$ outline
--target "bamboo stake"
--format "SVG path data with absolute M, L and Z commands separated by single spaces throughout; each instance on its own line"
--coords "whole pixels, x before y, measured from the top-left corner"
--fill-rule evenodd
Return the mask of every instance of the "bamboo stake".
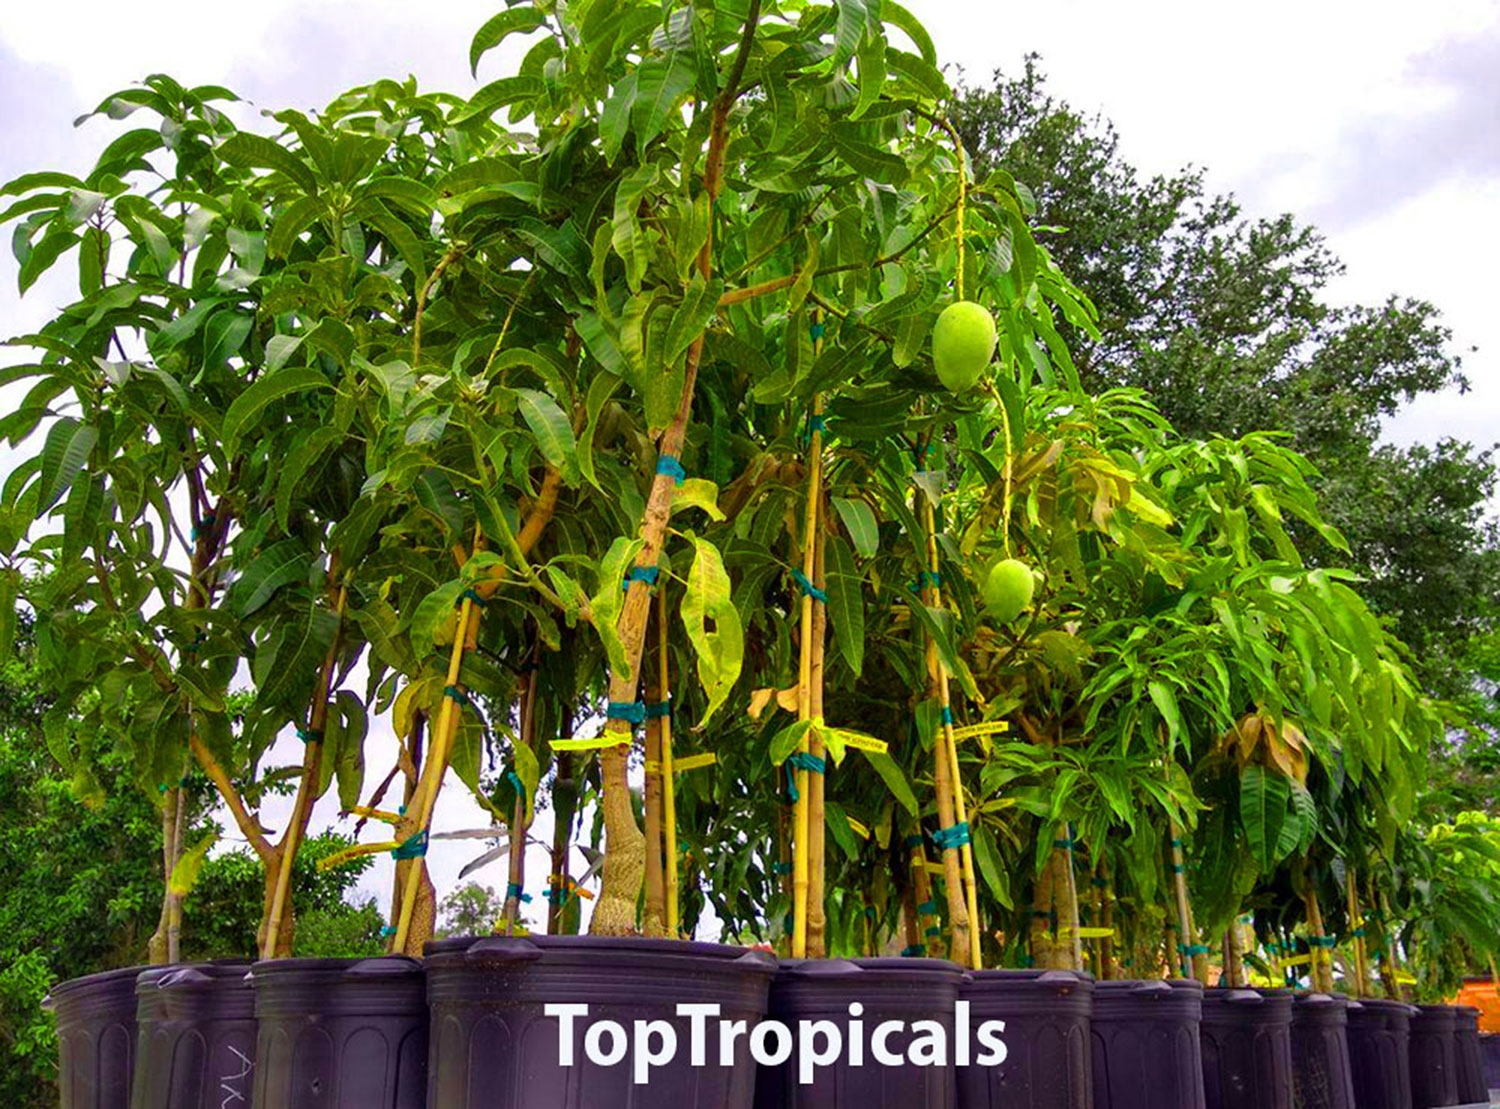
M 937 653 L 935 641 L 929 640 L 928 663 L 936 679 L 941 715 L 941 737 L 934 745 L 937 752 L 939 807 L 941 812 L 944 806 L 942 781 L 946 780 L 950 791 L 947 801 L 953 813 L 943 815 L 949 826 L 969 824 L 963 791 L 954 730 L 948 671 Z M 981 960 L 974 862 L 971 843 L 966 840 L 957 851 L 961 870 L 958 886 L 962 911 L 950 914 L 955 961 L 979 970 Z M 935 511 L 930 499 L 919 493 L 924 500 L 924 525 L 926 529 L 929 576 L 926 593 L 933 608 L 941 609 L 943 601 L 939 579 L 940 563 L 936 535 Z M 953 849 L 944 850 L 945 860 Z M 966 933 L 960 942 L 959 931 Z
M 813 958 L 826 957 L 826 820 L 825 799 L 827 776 L 831 771 L 823 738 L 815 729 L 810 744 L 812 757 L 824 761 L 825 773 L 811 775 L 809 783 L 809 892 L 808 955 Z M 813 721 L 821 723 L 824 717 L 824 669 L 827 615 L 825 604 L 816 604 L 813 613 L 810 706 Z M 825 556 L 826 528 L 822 523 L 825 510 L 820 506 L 820 524 L 813 535 L 814 557 L 813 584 L 819 591 L 826 590 Z
M 1346 862 L 1346 881 L 1347 909 L 1354 946 L 1355 980 L 1355 995 L 1356 999 L 1368 996 L 1368 973 L 1367 954 L 1364 935 L 1364 920 L 1359 906 L 1355 868 Z
M 549 935 L 563 934 L 566 908 L 571 900 L 569 852 L 578 794 L 577 784 L 573 777 L 574 761 L 572 752 L 556 751 L 552 792 L 554 826 L 548 894 L 549 901 L 547 931 Z M 559 735 L 569 735 L 572 731 L 572 706 L 564 706 L 559 723 Z
M 644 727 L 644 746 L 645 768 L 643 806 L 645 844 L 646 848 L 642 931 L 649 937 L 662 937 L 668 935 L 663 866 L 663 807 L 664 769 L 662 758 L 661 720 L 651 714 L 651 707 L 663 700 L 658 677 L 648 669 L 644 681 L 647 716 Z
M 1399 965 L 1391 926 L 1392 922 L 1387 898 L 1384 890 L 1377 887 L 1378 902 L 1381 918 L 1382 939 L 1381 958 L 1381 974 L 1383 986 L 1389 998 L 1396 1000 L 1402 999 L 1402 993 L 1398 979 L 1399 973 Z
M 1179 938 L 1179 958 L 1176 963 L 1181 967 L 1184 978 L 1197 977 L 1197 955 L 1198 941 L 1192 919 L 1191 910 L 1185 875 L 1185 855 L 1182 844 L 1182 831 L 1175 818 L 1169 817 L 1170 846 Z
M 660 719 L 660 752 L 664 809 L 666 913 L 667 936 L 675 938 L 680 935 L 680 920 L 675 777 L 672 730 L 670 670 L 666 590 L 664 584 L 658 592 L 658 684 L 660 701 L 668 706 Z
M 924 948 L 929 956 L 938 955 L 937 942 L 941 938 L 940 918 L 930 909 L 924 910 L 924 906 L 935 906 L 932 894 L 931 876 L 928 872 L 926 846 L 918 823 L 914 822 L 907 838 L 908 859 L 912 878 L 915 917 L 920 927 L 920 933 L 908 946 Z
M 335 613 L 338 623 L 321 668 L 318 686 L 309 715 L 302 776 L 294 803 L 294 809 L 282 844 L 277 852 L 278 866 L 275 889 L 261 953 L 261 959 L 276 959 L 283 916 L 287 913 L 290 883 L 297 853 L 311 812 L 323 754 L 320 739 L 326 724 L 328 704 L 339 649 L 347 599 L 347 582 L 340 585 L 335 604 Z
M 812 723 L 812 670 L 814 623 L 812 581 L 815 570 L 815 542 L 822 487 L 821 459 L 822 433 L 818 422 L 810 425 L 809 445 L 806 455 L 808 472 L 806 502 L 804 511 L 802 575 L 804 582 L 800 611 L 798 721 Z M 805 762 L 794 770 L 797 789 L 794 826 L 794 853 L 793 958 L 807 958 L 810 873 L 811 801 L 808 769 Z M 811 728 L 804 730 L 798 749 L 805 760 L 812 756 Z M 813 408 L 814 416 L 821 412 L 820 398 L 814 397 Z
M 527 802 L 522 786 L 518 784 L 516 788 L 517 795 L 512 814 L 508 859 L 508 882 L 503 911 L 504 930 L 507 936 L 513 936 L 519 915 L 525 879 L 525 849 L 529 826 L 526 816 Z M 538 685 L 539 648 L 534 646 L 531 665 L 526 682 L 522 690 L 516 742 L 534 750 L 536 728 Z
M 459 721 L 459 714 L 455 696 L 445 692 L 427 758 L 422 768 L 415 798 L 418 806 L 415 818 L 406 829 L 411 837 L 424 835 L 429 828 L 433 810 L 448 762 L 451 743 Z M 404 884 L 399 915 L 390 950 L 394 954 L 405 953 L 418 887 L 425 872 L 425 863 L 420 858 L 414 859 L 408 883 Z M 446 689 L 457 691 L 462 659 L 469 633 L 469 624 L 476 610 L 470 597 L 464 596 L 461 600 L 459 617 L 445 680 Z
M 1321 910 L 1316 890 L 1308 878 L 1307 893 L 1304 900 L 1308 915 L 1309 944 L 1311 955 L 1310 962 L 1312 985 L 1315 990 L 1326 993 L 1332 991 L 1332 978 L 1331 955 L 1322 942 L 1326 938 Z

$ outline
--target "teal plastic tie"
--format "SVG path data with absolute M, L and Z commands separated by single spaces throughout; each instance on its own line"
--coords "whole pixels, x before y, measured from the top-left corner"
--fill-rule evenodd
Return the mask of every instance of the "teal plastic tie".
M 951 707 L 943 706 L 940 713 L 942 723 L 950 726 L 954 724 L 954 716 Z
M 902 949 L 900 955 L 904 958 L 921 957 L 925 955 L 925 948 L 920 945 L 912 945 Z
M 1322 937 L 1309 937 L 1307 940 L 1309 947 L 1331 949 L 1337 947 L 1337 941 L 1335 937 L 1327 936 Z
M 631 581 L 641 581 L 654 588 L 658 581 L 660 573 L 660 566 L 632 566 L 625 574 L 622 589 L 628 591 Z
M 794 865 L 790 862 L 779 862 L 772 863 L 771 870 L 772 875 L 788 875 L 794 873 Z
M 826 773 L 826 763 L 824 759 L 807 752 L 798 751 L 791 754 L 786 760 L 787 765 L 813 773 L 822 774 Z
M 391 853 L 392 857 L 398 861 L 415 859 L 425 857 L 428 849 L 428 832 L 424 830 L 398 845 Z
M 524 793 L 525 788 L 523 783 L 516 771 L 512 769 L 507 771 L 505 777 L 519 795 Z
M 645 704 L 645 719 L 657 719 L 668 718 L 672 716 L 672 701 L 667 700 Z
M 791 574 L 801 593 L 812 598 L 816 602 L 826 604 L 827 600 L 826 592 L 816 587 L 799 568 L 791 568 Z
M 607 718 L 625 721 L 634 724 L 642 724 L 645 719 L 645 703 L 640 701 L 632 702 L 618 702 L 610 701 L 607 707 Z
M 937 846 L 945 850 L 952 848 L 956 849 L 971 843 L 971 833 L 969 824 L 965 822 L 959 822 L 954 825 L 932 833 L 932 839 Z
M 383 937 L 391 937 L 397 935 L 397 928 L 393 925 L 384 925 L 380 930 L 380 935 Z
M 470 700 L 464 691 L 457 686 L 453 685 L 449 685 L 444 687 L 444 695 L 461 706 L 466 706 L 470 705 Z
M 506 899 L 509 900 L 513 899 L 519 902 L 528 903 L 532 901 L 531 895 L 524 893 L 522 885 L 515 883 L 510 883 L 507 888 Z
M 941 928 L 937 926 L 931 926 L 926 929 L 925 930 L 924 934 L 930 937 L 936 937 L 941 936 L 942 932 Z
M 190 531 L 190 541 L 196 543 L 205 531 L 211 531 L 214 527 L 216 523 L 216 518 L 214 514 L 210 513 L 204 515 L 201 520 L 199 525 L 193 526 Z
M 822 339 L 826 333 L 825 324 L 821 321 L 810 324 L 809 333 L 812 340 L 817 341 Z
M 482 597 L 472 588 L 467 588 L 460 593 L 458 600 L 455 604 L 454 608 L 460 608 L 463 600 L 467 599 L 481 608 L 487 606 L 488 602 Z
M 823 774 L 827 771 L 824 760 L 807 752 L 794 752 L 785 762 L 787 785 L 790 802 L 794 805 L 800 801 L 800 791 L 796 782 L 796 770 L 801 769 L 813 773 Z
M 918 849 L 923 847 L 925 843 L 923 836 L 919 834 L 913 834 L 905 837 L 905 846 L 909 851 Z
M 1179 944 L 1178 948 L 1181 953 L 1189 958 L 1197 956 L 1201 956 L 1209 954 L 1209 948 L 1201 944 L 1189 945 L 1183 945 Z
M 324 737 L 323 729 L 315 729 L 305 728 L 299 725 L 295 728 L 298 738 L 305 743 L 314 743 L 321 742 Z
M 941 908 L 935 900 L 929 900 L 920 904 L 917 908 L 918 913 L 924 915 L 937 915 Z
M 656 474 L 671 476 L 675 484 L 680 485 L 686 478 L 686 472 L 681 463 L 676 457 L 669 455 L 663 455 L 658 458 L 656 466 Z

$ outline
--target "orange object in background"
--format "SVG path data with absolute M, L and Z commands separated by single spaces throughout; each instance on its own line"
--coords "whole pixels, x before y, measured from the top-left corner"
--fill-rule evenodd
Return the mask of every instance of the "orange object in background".
M 1480 1011 L 1479 1028 L 1482 1033 L 1500 1033 L 1500 992 L 1497 992 L 1495 981 L 1489 977 L 1465 978 L 1464 984 L 1457 996 L 1451 1003 L 1464 1006 L 1472 1006 Z

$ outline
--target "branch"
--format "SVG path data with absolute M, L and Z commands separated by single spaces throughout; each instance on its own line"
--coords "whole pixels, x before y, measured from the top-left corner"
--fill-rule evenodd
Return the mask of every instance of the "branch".
M 260 826 L 248 811 L 229 777 L 212 752 L 195 732 L 191 732 L 189 739 L 193 755 L 219 792 L 240 830 L 260 858 L 268 861 L 276 852 Z

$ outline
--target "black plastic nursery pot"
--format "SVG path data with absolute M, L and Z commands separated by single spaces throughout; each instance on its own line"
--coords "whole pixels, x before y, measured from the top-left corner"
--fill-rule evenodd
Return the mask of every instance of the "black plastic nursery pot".
M 1292 994 L 1287 990 L 1210 989 L 1205 991 L 1201 1032 L 1205 1090 L 1207 1109 L 1292 1109 L 1293 1090 L 1291 1052 Z
M 428 1040 L 426 988 L 422 965 L 414 959 L 396 956 L 365 959 L 285 959 L 256 963 L 251 970 L 258 1032 L 253 1106 L 260 1109 L 423 1109 L 426 1100 Z
M 1482 1066 L 1482 1075 L 1488 1089 L 1500 1090 L 1500 1035 L 1481 1032 L 1478 1037 Z
M 776 962 L 770 954 L 708 943 L 581 936 L 488 937 L 442 940 L 427 945 L 425 965 L 431 1017 L 427 1109 L 729 1109 L 751 1108 L 755 1081 L 748 1031 L 763 1017 Z M 717 1016 L 702 1016 L 705 1066 L 692 1065 L 693 1017 L 677 1013 L 678 1005 L 719 1006 Z M 745 1022 L 738 1035 L 721 1036 L 721 1022 Z M 545 1012 L 548 1005 L 576 1006 L 571 1014 Z M 721 1046 L 730 1063 L 721 1067 Z
M 1094 1106 L 1098 1109 L 1204 1109 L 1205 1103 L 1200 1035 L 1203 989 L 1196 981 L 1126 981 L 1095 982 L 1091 1027 Z
M 1005 1023 L 1003 1038 L 1007 1051 L 1004 1061 L 993 1067 L 969 1066 L 956 1071 L 959 1109 L 1090 1109 L 1093 1105 L 1090 1028 L 1094 983 L 1090 977 L 1069 971 L 995 971 L 977 971 L 966 977 L 958 998 L 969 1003 L 972 1023 L 1002 1019 Z
M 1294 1100 L 1297 1109 L 1355 1109 L 1358 1105 L 1354 1091 L 1347 1030 L 1349 1001 L 1346 997 L 1311 993 L 1295 997 L 1292 1008 L 1291 1041 Z
M 964 971 L 949 961 L 920 958 L 863 958 L 783 962 L 771 989 L 768 1016 L 790 1030 L 794 1049 L 782 1064 L 759 1067 L 754 1109 L 955 1109 L 955 1008 Z M 797 1041 L 800 1022 L 826 1022 L 841 1039 L 837 1046 L 825 1035 L 805 1054 Z M 942 1058 L 929 1052 L 941 1040 Z
M 249 1104 L 253 1089 L 256 1040 L 254 1001 L 246 962 L 214 964 L 182 964 L 148 969 L 137 978 L 137 1048 L 130 1109 L 212 1109 Z
M 1454 1037 L 1457 1093 L 1460 1104 L 1488 1104 L 1489 1096 L 1480 1049 L 1478 1023 L 1480 1010 L 1466 1006 L 1457 1006 L 1455 1010 L 1455 1030 Z
M 1410 1023 L 1415 1007 L 1400 1001 L 1370 999 L 1351 1004 L 1347 1008 L 1347 1032 L 1355 1097 L 1359 1109 L 1412 1109 L 1412 1085 L 1410 1061 Z
M 1413 1109 L 1431 1109 L 1459 1105 L 1454 1037 L 1456 1013 L 1452 1007 L 1441 1005 L 1421 1005 L 1411 1018 L 1410 1047 L 1411 1088 Z
M 146 967 L 131 967 L 67 981 L 54 988 L 43 1005 L 55 1014 L 59 1048 L 59 1088 L 61 1109 L 124 1109 L 128 1108 L 136 1040 L 136 979 Z

